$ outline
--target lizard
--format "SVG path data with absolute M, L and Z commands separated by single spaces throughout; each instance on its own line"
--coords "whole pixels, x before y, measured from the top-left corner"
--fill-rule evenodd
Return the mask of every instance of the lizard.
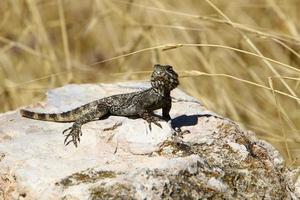
M 80 141 L 80 136 L 82 136 L 82 132 L 81 128 L 83 124 L 111 115 L 131 117 L 136 116 L 142 118 L 148 123 L 151 132 L 151 122 L 161 128 L 162 128 L 161 124 L 159 123 L 160 117 L 156 116 L 153 111 L 158 109 L 162 109 L 162 119 L 166 121 L 172 120 L 169 114 L 172 104 L 172 102 L 170 94 L 171 90 L 175 89 L 179 84 L 178 74 L 174 71 L 172 66 L 166 65 L 155 64 L 153 70 L 150 81 L 152 87 L 141 91 L 115 95 L 99 99 L 86 104 L 66 112 L 58 113 L 39 113 L 30 111 L 22 108 L 20 111 L 21 116 L 32 119 L 38 120 L 58 122 L 74 122 L 71 127 L 68 128 L 63 131 L 65 138 L 64 143 L 66 147 L 72 141 L 76 148 Z

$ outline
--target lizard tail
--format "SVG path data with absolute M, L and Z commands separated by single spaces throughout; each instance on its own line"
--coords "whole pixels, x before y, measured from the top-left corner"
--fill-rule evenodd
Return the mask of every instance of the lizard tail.
M 20 112 L 20 114 L 24 117 L 32 119 L 40 120 L 45 121 L 66 122 L 73 122 L 80 118 L 84 113 L 88 112 L 91 107 L 95 107 L 97 104 L 96 102 L 92 102 L 88 104 L 87 104 L 69 111 L 60 113 L 39 113 L 30 111 L 25 109 L 21 109 Z
M 76 119 L 72 113 L 72 111 L 70 111 L 62 113 L 38 113 L 23 109 L 21 109 L 20 112 L 22 116 L 27 118 L 39 120 L 46 121 L 66 122 L 72 122 L 76 120 Z

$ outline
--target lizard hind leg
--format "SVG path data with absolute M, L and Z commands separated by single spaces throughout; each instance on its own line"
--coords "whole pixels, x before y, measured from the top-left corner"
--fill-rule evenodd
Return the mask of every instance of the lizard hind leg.
M 92 109 L 88 112 L 75 121 L 72 126 L 64 130 L 63 133 L 65 136 L 66 137 L 64 141 L 65 146 L 66 146 L 72 142 L 75 146 L 76 148 L 77 146 L 77 145 L 80 141 L 80 136 L 82 136 L 82 131 L 81 129 L 82 125 L 86 123 L 102 117 L 108 114 L 108 110 L 106 106 L 100 105 L 96 106 L 98 107 Z

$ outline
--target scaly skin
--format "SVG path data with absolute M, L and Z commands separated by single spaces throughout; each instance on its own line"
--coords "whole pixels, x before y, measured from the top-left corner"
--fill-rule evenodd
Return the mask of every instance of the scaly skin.
M 160 65 L 158 64 L 154 66 L 154 70 L 151 77 L 151 83 L 152 87 L 143 91 L 124 94 L 115 95 L 97 100 L 84 105 L 67 112 L 50 114 L 46 113 L 38 113 L 27 110 L 21 109 L 20 112 L 23 117 L 39 120 L 59 122 L 74 122 L 71 127 L 63 131 L 66 137 L 64 143 L 66 146 L 72 141 L 76 147 L 80 140 L 80 136 L 82 135 L 81 126 L 86 123 L 100 118 L 104 116 L 114 115 L 121 116 L 139 116 L 148 122 L 151 131 L 151 122 L 160 127 L 162 126 L 158 122 L 159 118 L 154 115 L 153 110 L 162 109 L 162 118 L 167 121 L 171 119 L 169 114 L 171 107 L 171 100 L 170 91 L 176 88 L 179 84 L 178 75 L 169 65 Z

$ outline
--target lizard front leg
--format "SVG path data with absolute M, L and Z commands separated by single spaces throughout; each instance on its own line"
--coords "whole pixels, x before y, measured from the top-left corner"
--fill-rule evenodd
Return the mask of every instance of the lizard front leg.
M 163 119 L 167 121 L 171 120 L 171 118 L 169 114 L 169 113 L 171 109 L 172 104 L 171 97 L 170 97 L 166 99 L 163 105 L 162 109 L 162 113 Z
M 104 105 L 98 105 L 97 108 L 92 109 L 75 121 L 73 125 L 67 129 L 63 131 L 63 133 L 66 137 L 64 141 L 65 146 L 72 142 L 74 143 L 75 147 L 77 147 L 77 143 L 81 142 L 80 141 L 80 136 L 82 136 L 82 132 L 81 129 L 82 125 L 86 123 L 100 118 L 108 113 L 108 110 L 106 106 Z M 69 141 L 67 140 L 70 138 L 71 138 Z
M 140 117 L 141 117 L 148 122 L 150 131 L 152 130 L 151 125 L 151 123 L 153 123 L 159 127 L 162 128 L 161 124 L 157 122 L 161 119 L 160 118 L 156 116 L 151 112 L 145 110 L 141 112 L 140 111 L 140 115 L 139 113 Z

